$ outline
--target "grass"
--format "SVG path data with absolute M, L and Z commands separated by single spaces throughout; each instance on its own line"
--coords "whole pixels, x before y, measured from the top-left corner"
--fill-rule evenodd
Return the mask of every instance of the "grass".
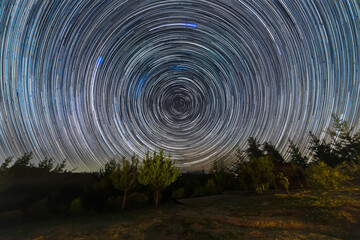
M 71 218 L 29 223 L 15 226 L 0 230 L 0 239 L 36 239 L 40 240 L 49 239 L 207 239 L 326 239 L 360 239 L 360 188 L 345 188 L 340 190 L 328 191 L 294 191 L 289 195 L 283 193 L 272 191 L 259 195 L 241 192 L 230 192 L 219 195 L 180 200 L 182 204 L 170 203 L 163 203 L 157 208 L 151 206 L 140 209 L 128 209 L 123 212 L 118 212 L 111 214 L 103 214 L 88 216 L 79 216 Z

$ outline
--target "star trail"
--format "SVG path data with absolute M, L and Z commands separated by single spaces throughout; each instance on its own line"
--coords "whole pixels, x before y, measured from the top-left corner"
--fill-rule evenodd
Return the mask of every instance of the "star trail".
M 360 3 L 355 0 L 290 0 L 286 1 L 274 0 L 227 0 L 141 0 L 48 1 L 34 0 L 1 0 L 0 5 L 0 160 L 32 151 L 36 159 L 52 157 L 59 162 L 66 158 L 70 167 L 82 171 L 99 170 L 111 157 L 135 154 L 143 158 L 146 152 L 161 149 L 170 154 L 178 166 L 191 168 L 205 166 L 220 157 L 230 160 L 237 148 L 245 148 L 247 139 L 252 136 L 262 141 L 271 141 L 285 156 L 290 138 L 306 154 L 309 150 L 309 130 L 324 139 L 327 128 L 331 127 L 331 115 L 336 113 L 359 131 L 360 115 Z

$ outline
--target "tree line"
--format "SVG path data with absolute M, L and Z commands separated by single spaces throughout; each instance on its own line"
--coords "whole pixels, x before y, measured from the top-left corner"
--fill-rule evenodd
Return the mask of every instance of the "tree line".
M 296 145 L 290 140 L 288 153 L 290 157 L 287 162 L 274 145 L 269 142 L 260 143 L 256 138 L 248 138 L 246 149 L 238 151 L 233 162 L 229 163 L 219 159 L 214 161 L 208 174 L 204 171 L 196 172 L 180 173 L 180 169 L 176 168 L 170 156 L 166 156 L 163 151 L 149 153 L 140 161 L 135 155 L 129 158 L 123 157 L 118 161 L 114 159 L 109 160 L 99 172 L 89 173 L 75 173 L 71 171 L 66 171 L 66 160 L 56 165 L 52 159 L 45 159 L 36 165 L 31 163 L 32 153 L 27 153 L 13 162 L 11 158 L 7 158 L 0 167 L 0 219 L 11 211 L 14 216 L 14 211 L 23 219 L 28 219 L 85 213 L 93 213 L 126 208 L 128 203 L 132 207 L 139 207 L 146 206 L 151 201 L 157 206 L 160 201 L 176 201 L 176 199 L 217 194 L 227 190 L 240 190 L 258 193 L 262 193 L 270 189 L 285 191 L 289 194 L 291 189 L 303 188 L 326 189 L 335 189 L 345 185 L 359 184 L 360 156 L 360 132 L 352 134 L 353 128 L 349 127 L 347 122 L 333 116 L 334 125 L 327 131 L 330 141 L 321 140 L 310 132 L 310 144 L 311 160 L 304 156 Z

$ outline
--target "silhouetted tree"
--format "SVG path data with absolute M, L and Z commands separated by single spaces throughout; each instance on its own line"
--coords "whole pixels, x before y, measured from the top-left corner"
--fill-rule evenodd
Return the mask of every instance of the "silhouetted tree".
M 273 145 L 269 142 L 265 142 L 263 145 L 263 149 L 264 155 L 269 156 L 271 160 L 275 163 L 283 163 L 285 162 L 283 158 L 279 152 L 275 147 L 274 145 Z
M 58 163 L 52 171 L 53 172 L 58 173 L 62 173 L 66 172 L 66 159 L 65 159 L 60 163 Z
M 248 148 L 244 151 L 246 152 L 249 159 L 255 158 L 263 156 L 263 151 L 261 150 L 261 146 L 259 142 L 255 139 L 257 138 L 250 137 L 248 140 Z
M 154 191 L 154 197 L 155 205 L 158 206 L 159 196 L 160 192 L 166 188 L 172 183 L 176 180 L 180 173 L 179 169 L 175 167 L 173 162 L 170 159 L 169 155 L 166 159 L 162 152 L 164 151 L 160 151 L 158 155 L 155 151 L 152 157 L 147 153 L 145 158 L 142 163 L 139 170 L 139 177 L 138 179 L 140 184 L 147 185 L 151 185 Z
M 100 169 L 100 176 L 109 176 L 114 169 L 115 169 L 117 164 L 115 160 L 116 159 L 110 159 L 105 165 L 104 169 Z
M 360 138 L 360 131 L 356 134 L 352 135 L 353 127 L 349 127 L 347 122 L 341 119 L 335 115 L 332 115 L 334 122 L 332 128 L 329 129 L 328 132 L 332 139 L 331 145 L 333 150 L 337 155 L 341 162 L 345 161 L 348 162 L 359 162 Z
M 347 122 L 341 119 L 335 115 L 333 115 L 333 125 L 327 132 L 330 136 L 332 140 L 329 144 L 325 140 L 321 141 L 315 135 L 310 132 L 311 140 L 311 147 L 312 153 L 314 157 L 317 161 L 322 161 L 332 167 L 337 166 L 344 162 L 359 163 L 360 139 L 360 132 L 352 135 L 353 127 L 349 127 Z
M 290 158 L 290 162 L 296 164 L 300 165 L 305 168 L 307 166 L 308 162 L 307 158 L 301 154 L 300 150 L 299 149 L 293 142 L 289 140 L 290 143 L 289 148 Z
M 0 172 L 4 172 L 5 171 L 10 167 L 10 163 L 12 162 L 12 157 L 9 157 L 4 160 L 4 163 L 1 164 L 0 168 Z
M 329 142 L 327 144 L 325 140 L 320 141 L 320 139 L 312 133 L 310 131 L 311 142 L 311 144 L 310 148 L 312 152 L 312 156 L 313 156 L 315 161 L 322 161 L 331 166 L 332 167 L 336 166 L 341 163 L 341 159 L 339 159 L 336 153 Z
M 43 170 L 48 173 L 52 170 L 54 163 L 52 158 L 45 158 L 45 159 L 39 162 L 38 164 L 38 168 Z
M 34 167 L 34 164 L 30 163 L 30 162 L 33 157 L 33 153 L 31 151 L 30 153 L 26 153 L 21 157 L 17 158 L 17 159 L 11 167 L 13 169 L 23 168 Z

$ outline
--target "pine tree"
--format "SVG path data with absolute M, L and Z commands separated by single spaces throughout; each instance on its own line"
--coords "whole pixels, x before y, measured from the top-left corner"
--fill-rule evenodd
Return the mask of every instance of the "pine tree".
M 263 151 L 259 148 L 261 147 L 260 143 L 255 139 L 257 138 L 250 137 L 248 140 L 248 148 L 246 150 L 247 155 L 249 159 L 256 158 L 263 156 Z
M 298 147 L 291 141 L 289 141 L 290 143 L 289 148 L 290 158 L 290 162 L 296 164 L 303 166 L 301 167 L 306 167 L 308 163 L 307 163 L 308 161 L 306 157 L 302 156 L 302 155 Z
M 163 155 L 163 151 L 160 151 L 158 155 L 155 151 L 153 154 L 153 157 L 150 157 L 148 153 L 147 153 L 145 158 L 142 163 L 139 170 L 139 183 L 146 185 L 151 185 L 153 189 L 154 193 L 154 197 L 155 205 L 158 206 L 159 196 L 160 192 L 168 187 L 172 183 L 176 180 L 180 173 L 179 169 L 175 167 L 173 162 L 170 160 L 170 156 L 166 157 Z
M 328 134 L 332 137 L 332 147 L 337 155 L 341 162 L 357 162 L 358 160 L 360 145 L 360 131 L 356 134 L 352 135 L 354 127 L 349 127 L 347 122 L 341 119 L 335 115 L 333 115 L 333 127 L 328 130 Z
M 131 156 L 131 161 L 129 161 L 124 157 L 122 157 L 122 159 L 120 163 L 116 163 L 115 167 L 110 174 L 110 178 L 113 184 L 116 189 L 124 191 L 124 194 L 122 204 L 122 211 L 125 207 L 126 203 L 127 193 L 130 189 L 134 188 L 137 184 L 138 178 L 138 166 L 139 160 L 135 156 Z
M 51 158 L 47 159 L 49 158 L 45 158 L 45 159 L 39 162 L 38 164 L 38 168 L 43 170 L 48 173 L 52 170 L 54 163 L 53 164 L 53 159 Z
M 263 151 L 267 157 L 268 156 L 269 156 L 271 160 L 275 163 L 284 163 L 285 161 L 279 152 L 275 147 L 274 145 L 273 145 L 269 142 L 265 142 L 263 145 Z
M 315 161 L 323 161 L 327 164 L 333 167 L 338 165 L 341 163 L 341 159 L 339 159 L 331 144 L 326 142 L 327 141 L 320 141 L 320 139 L 312 133 L 310 132 L 311 141 L 311 145 L 310 148 L 312 152 L 313 158 L 314 156 Z

